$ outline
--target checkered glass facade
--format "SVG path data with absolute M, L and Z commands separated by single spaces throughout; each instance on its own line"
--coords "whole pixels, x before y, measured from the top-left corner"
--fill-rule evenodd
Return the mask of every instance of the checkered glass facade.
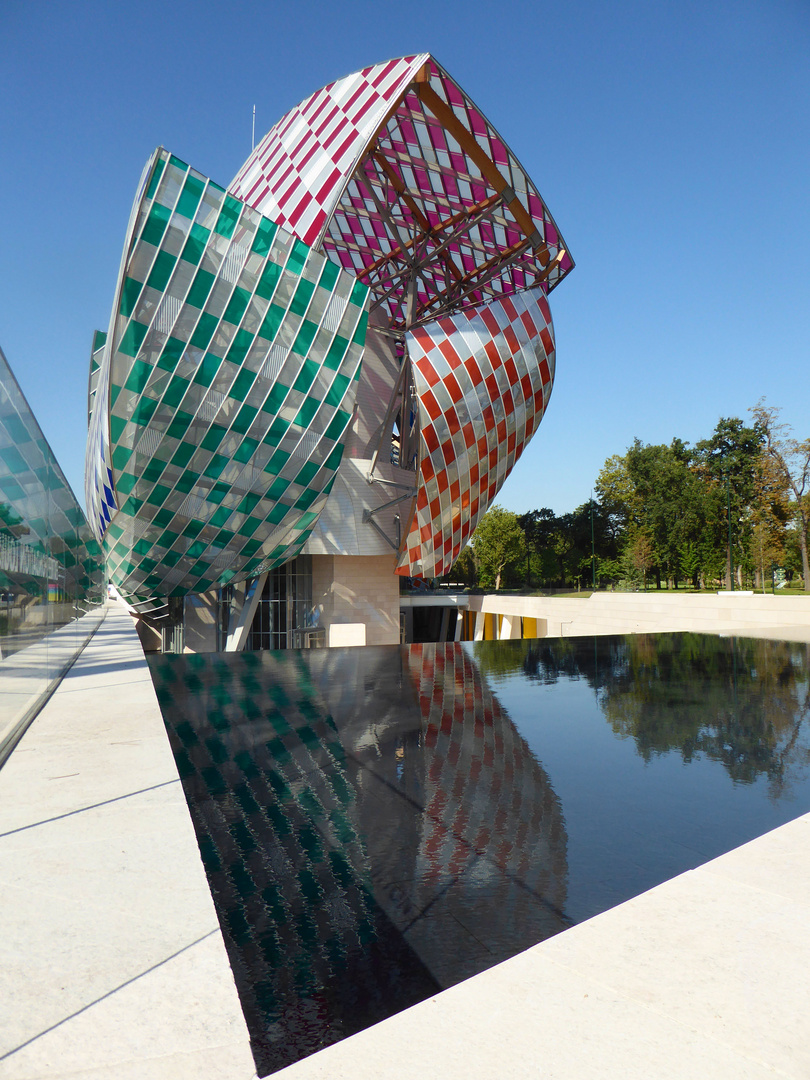
M 135 207 L 109 331 L 93 382 L 93 408 L 88 445 L 87 501 L 94 529 L 103 542 L 110 578 L 124 595 L 134 600 L 196 592 L 256 574 L 289 560 L 301 550 L 327 498 L 343 453 L 343 438 L 353 410 L 367 324 L 368 288 L 310 247 L 161 148 L 154 156 Z
M 410 576 L 436 577 L 447 574 L 491 503 L 541 420 L 551 394 L 555 369 L 555 350 L 549 305 L 541 289 L 505 297 L 478 311 L 465 311 L 414 331 L 408 338 L 420 419 L 420 468 L 416 512 L 398 564 L 398 572 Z

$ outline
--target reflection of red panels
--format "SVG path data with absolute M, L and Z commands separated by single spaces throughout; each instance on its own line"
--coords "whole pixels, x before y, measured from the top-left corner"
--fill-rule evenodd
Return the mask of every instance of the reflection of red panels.
M 430 502 L 429 507 L 429 512 L 432 519 L 438 518 L 440 513 L 441 505 L 439 498 L 435 498 Z
M 427 507 L 428 501 L 426 489 L 423 487 L 419 487 L 417 495 L 417 510 L 423 510 Z
M 460 491 L 460 482 L 456 479 L 450 486 L 450 499 L 454 502 L 458 499 Z
M 500 395 L 500 393 L 497 380 L 493 374 L 486 376 L 485 383 L 491 401 L 496 400 Z
M 516 444 L 516 433 L 513 432 L 508 435 L 507 440 L 507 452 L 510 454 L 514 452 Z
M 485 307 L 480 309 L 479 309 L 482 321 L 493 337 L 497 337 L 500 333 L 500 328 L 495 316 L 489 307 Z
M 471 484 L 477 484 L 479 477 L 479 465 L 477 462 L 473 462 L 470 467 L 470 478 Z
M 530 377 L 528 374 L 521 377 L 520 384 L 524 400 L 529 401 L 532 395 L 532 386 Z
M 522 323 L 528 334 L 531 339 L 537 336 L 537 327 L 528 312 L 523 312 L 520 317 Z
M 432 530 L 431 529 L 430 525 L 423 525 L 420 530 L 420 537 L 422 542 L 425 543 L 430 540 Z
M 480 506 L 480 501 L 477 496 L 473 501 L 471 505 L 471 516 L 473 517 L 478 514 Z
M 461 427 L 461 425 L 454 408 L 450 408 L 445 414 L 446 427 L 451 436 L 457 434 Z
M 472 423 L 468 422 L 462 429 L 462 433 L 465 444 L 468 449 L 472 447 L 476 440 L 475 431 Z
M 446 471 L 443 470 L 438 473 L 436 478 L 439 491 L 443 493 L 447 490 L 449 481 L 448 476 Z
M 506 423 L 504 419 L 498 423 L 497 428 L 497 439 L 499 444 L 503 444 L 505 442 L 507 434 Z
M 489 453 L 489 466 L 491 471 L 496 469 L 497 465 L 498 457 L 498 448 L 493 448 Z
M 549 382 L 551 378 L 549 366 L 547 360 L 544 358 L 539 365 L 540 372 L 542 381 L 544 384 Z
M 439 440 L 434 428 L 429 426 L 423 429 L 422 436 L 424 439 L 430 453 L 433 453 L 437 451 L 439 447 Z
M 445 461 L 448 465 L 456 461 L 456 453 L 455 448 L 451 440 L 447 439 L 441 446 L 441 448 Z
M 435 474 L 435 470 L 431 458 L 426 456 L 423 460 L 421 466 L 422 475 L 425 482 L 429 481 Z

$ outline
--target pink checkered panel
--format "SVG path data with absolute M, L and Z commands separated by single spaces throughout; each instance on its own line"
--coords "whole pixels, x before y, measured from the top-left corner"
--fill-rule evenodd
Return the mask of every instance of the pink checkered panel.
M 420 468 L 415 515 L 396 572 L 409 576 L 435 577 L 446 574 L 471 536 L 480 518 L 486 512 L 543 416 L 552 389 L 555 366 L 553 329 L 548 303 L 541 288 L 501 299 L 478 311 L 465 311 L 419 328 L 407 336 L 418 401 L 420 426 Z
M 268 133 L 250 155 L 230 186 L 229 191 L 266 216 L 287 228 L 310 246 L 315 244 L 343 188 L 365 147 L 414 76 L 428 59 L 426 53 L 373 66 L 334 82 L 313 94 L 284 116 Z

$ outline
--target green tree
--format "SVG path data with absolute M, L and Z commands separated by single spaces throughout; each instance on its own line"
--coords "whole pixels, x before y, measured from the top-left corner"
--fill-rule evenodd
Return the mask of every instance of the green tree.
M 772 464 L 775 472 L 793 496 L 793 508 L 795 515 L 797 537 L 801 554 L 802 570 L 805 591 L 810 593 L 810 560 L 808 556 L 808 531 L 810 527 L 810 438 L 800 441 L 792 437 L 791 429 L 779 421 L 780 409 L 766 406 L 764 397 L 750 410 L 763 435 L 763 451 Z
M 526 538 L 515 514 L 497 505 L 493 505 L 479 522 L 471 540 L 471 544 L 481 586 L 500 589 L 503 575 L 509 571 L 519 571 L 525 565 L 526 551 Z

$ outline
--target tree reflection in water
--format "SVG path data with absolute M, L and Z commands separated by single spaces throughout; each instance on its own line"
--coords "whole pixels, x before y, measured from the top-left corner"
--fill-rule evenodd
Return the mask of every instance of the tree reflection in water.
M 687 633 L 608 637 L 543 639 L 515 642 L 476 642 L 472 650 L 481 672 L 494 678 L 520 672 L 529 679 L 549 686 L 563 679 L 584 679 L 592 687 L 601 710 L 617 736 L 633 739 L 639 755 L 648 763 L 655 756 L 677 751 L 686 763 L 701 756 L 720 762 L 735 783 L 749 783 L 764 777 L 774 798 L 785 795 L 794 779 L 804 777 L 810 765 L 807 724 L 810 708 L 810 644 Z

